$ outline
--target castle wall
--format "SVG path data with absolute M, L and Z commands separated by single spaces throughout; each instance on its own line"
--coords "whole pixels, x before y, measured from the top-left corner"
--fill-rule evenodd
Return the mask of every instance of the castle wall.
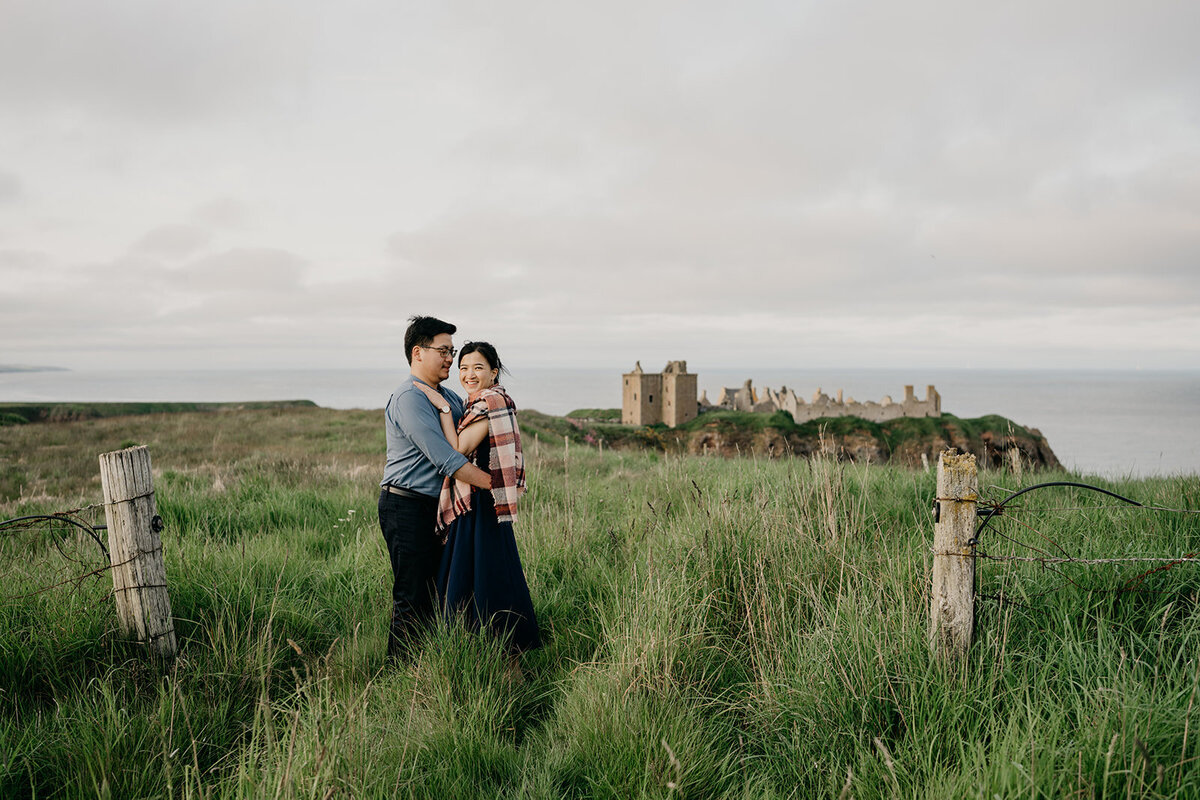
M 662 378 L 662 422 L 672 428 L 696 418 L 698 412 L 697 389 L 697 375 L 682 373 L 663 373 Z
M 859 402 L 851 398 L 843 398 L 841 391 L 834 399 L 818 389 L 808 403 L 785 386 L 777 392 L 765 387 L 756 403 L 747 399 L 756 397 L 748 381 L 740 390 L 724 389 L 715 407 L 759 412 L 788 411 L 798 424 L 829 417 L 852 416 L 878 423 L 905 417 L 939 417 L 941 413 L 941 399 L 934 386 L 928 386 L 925 400 L 916 400 L 912 386 L 905 386 L 905 399 L 898 404 L 887 395 L 878 403 L 873 401 Z
M 756 402 L 756 398 L 751 381 L 747 380 L 742 387 L 735 388 L 729 387 L 723 387 L 715 407 L 748 412 L 752 411 Z
M 662 422 L 662 374 L 649 374 L 636 371 L 623 375 L 622 423 L 634 425 L 650 425 Z

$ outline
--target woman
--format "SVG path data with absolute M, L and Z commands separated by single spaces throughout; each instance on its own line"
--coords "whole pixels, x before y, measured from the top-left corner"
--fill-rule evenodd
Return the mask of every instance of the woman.
M 448 618 L 460 615 L 473 630 L 485 625 L 503 642 L 511 655 L 541 646 L 539 632 L 516 545 L 513 527 L 518 497 L 525 492 L 523 461 L 514 403 L 498 381 L 503 367 L 494 346 L 485 342 L 467 342 L 459 355 L 460 382 L 468 393 L 467 408 L 456 428 L 447 413 L 440 414 L 443 431 L 451 445 L 492 477 L 492 490 L 482 490 L 446 477 L 440 497 L 438 531 L 446 540 L 438 581 L 438 592 Z M 444 397 L 416 382 L 438 409 L 445 405 Z

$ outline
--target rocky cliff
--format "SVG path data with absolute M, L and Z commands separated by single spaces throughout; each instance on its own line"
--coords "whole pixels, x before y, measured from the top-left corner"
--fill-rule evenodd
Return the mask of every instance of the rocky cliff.
M 1060 468 L 1061 464 L 1040 431 L 1020 426 L 998 415 L 964 420 L 947 414 L 937 418 L 902 419 L 876 424 L 853 418 L 828 419 L 797 425 L 777 414 L 758 424 L 749 424 L 744 420 L 700 417 L 688 431 L 687 451 L 696 454 L 713 453 L 727 456 L 743 454 L 771 457 L 824 455 L 847 461 L 865 463 L 890 463 L 913 467 L 936 462 L 939 454 L 951 446 L 976 455 L 982 467 L 1014 466 L 1017 462 L 1026 467 Z
M 878 423 L 850 417 L 816 420 L 798 426 L 786 412 L 766 414 L 720 411 L 706 413 L 676 430 L 660 426 L 637 427 L 611 424 L 598 420 L 567 416 L 572 436 L 593 444 L 603 440 L 608 447 L 653 447 L 666 451 L 725 456 L 783 457 L 825 455 L 844 461 L 921 467 L 925 463 L 936 464 L 939 453 L 951 446 L 976 455 L 982 467 L 1062 468 L 1041 432 L 996 415 L 966 420 L 947 414 L 934 418 L 904 418 Z

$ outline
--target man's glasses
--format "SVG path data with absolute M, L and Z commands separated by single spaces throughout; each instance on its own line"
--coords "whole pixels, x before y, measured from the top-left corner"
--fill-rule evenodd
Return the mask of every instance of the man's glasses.
M 442 346 L 444 347 L 418 346 L 424 349 L 437 351 L 444 359 L 452 359 L 456 354 L 458 352 L 456 348 Z

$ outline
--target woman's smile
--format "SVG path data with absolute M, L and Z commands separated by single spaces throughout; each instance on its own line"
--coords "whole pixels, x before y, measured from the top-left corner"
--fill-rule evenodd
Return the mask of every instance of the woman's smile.
M 495 383 L 498 376 L 498 371 L 492 368 L 484 357 L 478 352 L 471 352 L 461 357 L 459 365 L 460 383 L 469 394 L 491 387 Z

